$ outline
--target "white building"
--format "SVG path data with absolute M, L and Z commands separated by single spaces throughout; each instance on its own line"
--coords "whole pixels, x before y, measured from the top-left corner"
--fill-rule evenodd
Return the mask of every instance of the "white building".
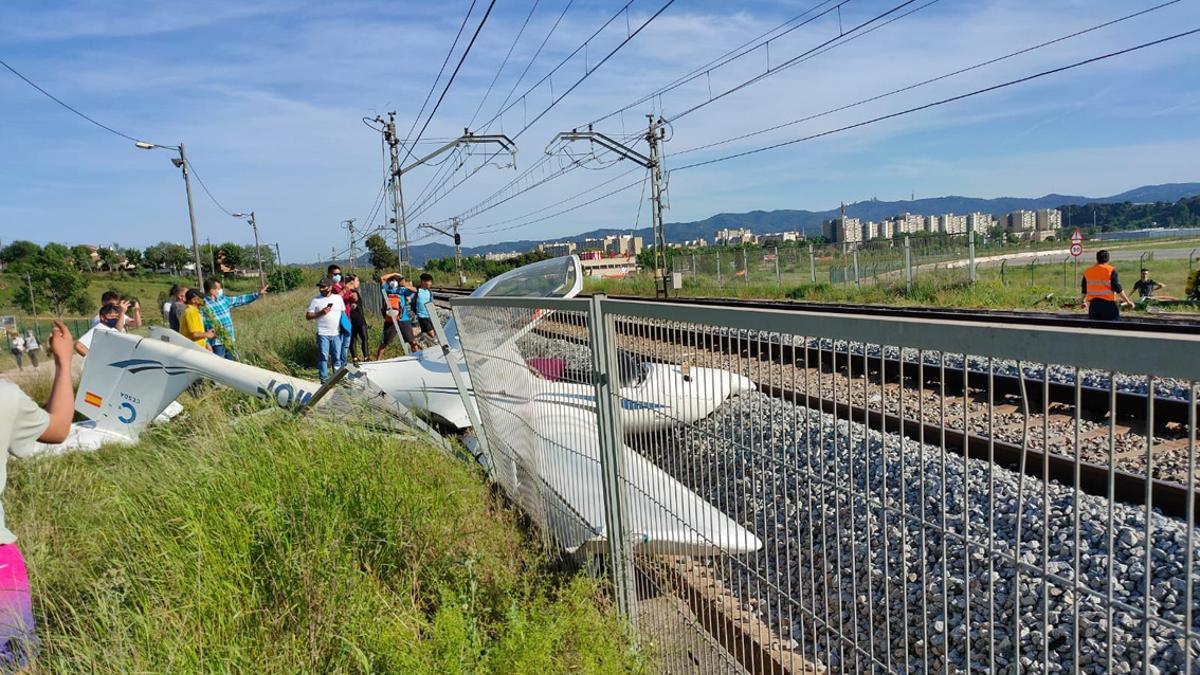
M 729 228 L 724 228 L 715 232 L 714 237 L 715 245 L 739 245 L 745 243 L 755 243 L 757 238 L 750 229 L 746 228 L 731 229 Z
M 1006 218 L 1006 229 L 1012 232 L 1030 232 L 1036 229 L 1037 220 L 1035 212 L 1026 210 L 1017 210 L 1008 214 Z
M 1062 225 L 1062 213 L 1056 209 L 1041 209 L 1036 212 L 1036 229 L 1040 232 L 1047 232 L 1061 229 Z
M 822 227 L 824 236 L 832 243 L 854 243 L 861 242 L 863 233 L 861 219 L 841 216 L 824 222 Z
M 924 230 L 926 221 L 925 217 L 918 215 L 905 213 L 892 219 L 894 232 L 901 234 L 910 234 L 922 231 Z
M 702 248 L 707 247 L 708 244 L 706 240 L 702 238 L 698 239 L 688 240 L 683 243 L 684 247 L 693 248 Z
M 991 215 L 980 212 L 974 212 L 966 215 L 966 225 L 968 231 L 985 235 L 993 228 L 993 219 Z
M 488 252 L 483 256 L 486 261 L 494 261 L 498 262 L 516 258 L 522 254 L 515 252 Z
M 617 235 L 619 236 L 606 237 L 607 242 L 605 249 L 607 253 L 613 256 L 635 256 L 641 253 L 643 249 L 643 238 L 639 236 L 627 235 Z
M 553 257 L 560 257 L 573 254 L 576 250 L 576 244 L 572 242 L 555 242 L 553 243 L 542 243 L 538 245 L 537 250 L 548 254 Z
M 952 235 L 959 234 L 965 234 L 967 231 L 967 216 L 951 214 L 944 214 L 939 219 L 939 232 Z
M 797 242 L 802 241 L 806 238 L 803 233 L 796 231 L 786 231 L 784 232 L 772 233 L 759 236 L 759 243 L 764 246 L 777 245 L 787 242 Z

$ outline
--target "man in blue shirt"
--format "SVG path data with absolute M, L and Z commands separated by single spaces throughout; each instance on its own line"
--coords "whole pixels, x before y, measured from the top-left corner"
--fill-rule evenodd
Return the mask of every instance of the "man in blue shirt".
M 416 292 L 415 305 L 415 313 L 421 332 L 422 337 L 428 337 L 436 340 L 436 333 L 433 322 L 430 316 L 430 306 L 433 302 L 433 297 L 431 289 L 433 284 L 433 276 L 427 273 L 422 273 L 419 278 L 419 285 Z
M 410 303 L 418 290 L 399 273 L 392 273 L 380 277 L 383 290 L 383 303 L 381 308 L 384 315 L 384 323 L 383 338 L 375 356 L 376 361 L 381 359 L 386 348 L 400 333 L 412 352 L 420 349 L 414 338 Z
M 258 292 L 229 297 L 224 294 L 221 282 L 211 278 L 204 280 L 203 288 L 206 296 L 206 311 L 202 312 L 206 330 L 216 331 L 217 337 L 207 340 L 214 354 L 230 360 L 236 360 L 233 351 L 235 347 L 235 332 L 230 309 L 243 306 L 256 300 L 266 293 L 268 286 L 263 286 Z M 227 337 L 229 345 L 223 341 L 222 337 Z M 213 324 L 213 318 L 220 327 Z

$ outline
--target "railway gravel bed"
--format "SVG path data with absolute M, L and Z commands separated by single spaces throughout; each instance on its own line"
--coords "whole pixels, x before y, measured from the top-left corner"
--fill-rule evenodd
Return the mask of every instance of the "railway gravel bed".
M 672 435 L 641 439 L 634 447 L 724 511 L 750 527 L 766 541 L 763 549 L 750 556 L 712 559 L 739 594 L 798 649 L 838 671 L 882 668 L 920 672 L 923 667 L 1010 672 L 1124 672 L 1138 671 L 1145 651 L 1140 608 L 1147 607 L 1154 620 L 1149 643 L 1150 672 L 1182 672 L 1186 579 L 1200 570 L 1183 570 L 1184 551 L 1191 544 L 1194 560 L 1200 560 L 1200 535 L 1182 522 L 1152 512 L 1147 538 L 1145 510 L 1082 494 L 1054 482 L 1044 483 L 984 462 L 968 459 L 753 392 L 734 398 L 708 419 Z M 1200 630 L 1200 596 L 1193 596 L 1193 627 Z M 1145 595 L 1147 551 L 1150 555 L 1149 595 Z M 1112 670 L 1106 667 L 1111 630 Z M 1057 579 L 1043 577 L 1038 570 L 1049 570 Z M 1072 649 L 1078 633 L 1078 663 Z M 828 639 L 839 631 L 847 640 Z
M 926 364 L 923 370 L 917 363 L 905 368 L 905 387 L 896 382 L 883 382 L 878 371 L 848 376 L 845 370 L 831 371 L 775 363 L 751 356 L 748 349 L 729 354 L 667 344 L 649 335 L 644 337 L 624 336 L 620 346 L 640 356 L 726 369 L 749 377 L 759 384 L 788 389 L 803 395 L 847 402 L 855 406 L 961 430 L 966 427 L 971 434 L 1039 450 L 1048 445 L 1050 453 L 1075 458 L 1076 419 L 1073 407 L 1052 405 L 1044 416 L 1037 407 L 1025 415 L 1018 399 L 988 406 L 986 393 L 972 389 L 965 398 L 962 394 L 942 396 L 936 381 L 941 361 Z M 1079 459 L 1101 466 L 1108 466 L 1137 475 L 1145 475 L 1147 465 L 1147 440 L 1144 427 L 1123 420 L 1120 424 L 1108 419 L 1094 420 L 1081 415 L 1078 423 Z M 1150 474 L 1153 478 L 1188 485 L 1190 449 L 1186 442 L 1185 428 L 1172 435 L 1153 434 L 1154 448 Z M 563 359 L 571 371 L 589 372 L 591 353 L 585 344 L 531 333 L 521 338 L 520 349 L 527 356 Z M 555 326 L 567 336 L 581 331 L 579 327 Z

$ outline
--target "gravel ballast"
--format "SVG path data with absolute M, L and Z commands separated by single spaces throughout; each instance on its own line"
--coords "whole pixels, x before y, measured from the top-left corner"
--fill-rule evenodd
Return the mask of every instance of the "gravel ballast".
M 1056 672 L 1139 672 L 1145 650 L 1143 608 L 1152 616 L 1149 645 L 1151 672 L 1183 672 L 1184 662 L 1182 626 L 1185 622 L 1187 527 L 1183 522 L 1152 513 L 1150 537 L 1146 536 L 1146 511 L 1026 477 L 982 461 L 970 460 L 753 392 L 731 399 L 710 418 L 669 435 L 633 439 L 633 446 L 764 539 L 764 548 L 755 554 L 712 561 L 731 587 L 793 646 L 836 670 L 879 669 L 902 672 L 978 669 L 1004 672 L 1037 671 Z M 1194 580 L 1200 555 L 1200 535 L 1192 536 Z M 1200 597 L 1192 597 L 1194 628 L 1200 629 Z M 1147 553 L 1151 572 L 1148 597 L 1145 588 Z M 1111 634 L 1112 670 L 1106 668 Z

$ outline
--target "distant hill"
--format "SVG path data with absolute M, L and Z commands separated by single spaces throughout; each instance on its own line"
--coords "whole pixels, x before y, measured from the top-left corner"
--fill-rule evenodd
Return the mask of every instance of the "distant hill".
M 907 212 L 922 215 L 980 212 L 1000 214 L 1020 209 L 1054 208 L 1059 206 L 1131 202 L 1136 203 L 1173 202 L 1183 198 L 1200 195 L 1200 182 L 1143 186 L 1107 197 L 1092 197 L 1052 194 L 1034 198 L 1004 197 L 989 199 L 955 196 L 893 201 L 871 200 L 847 204 L 846 215 L 868 220 L 879 220 Z M 797 230 L 812 234 L 820 232 L 821 223 L 839 214 L 836 207 L 822 211 L 794 210 L 754 211 L 746 213 L 721 213 L 699 221 L 665 224 L 664 233 L 669 243 L 703 238 L 711 242 L 714 231 L 724 228 L 748 228 L 758 234 L 788 230 Z M 532 249 L 544 239 L 534 240 L 515 240 L 473 247 L 463 247 L 464 255 L 481 255 L 489 252 L 524 251 Z M 411 251 L 414 263 L 420 265 L 429 259 L 453 256 L 453 248 L 450 244 L 432 243 L 412 247 Z M 604 228 L 576 234 L 559 236 L 555 240 L 581 243 L 585 239 L 630 232 L 622 229 Z M 650 241 L 652 233 L 650 227 L 637 229 L 634 233 Z

